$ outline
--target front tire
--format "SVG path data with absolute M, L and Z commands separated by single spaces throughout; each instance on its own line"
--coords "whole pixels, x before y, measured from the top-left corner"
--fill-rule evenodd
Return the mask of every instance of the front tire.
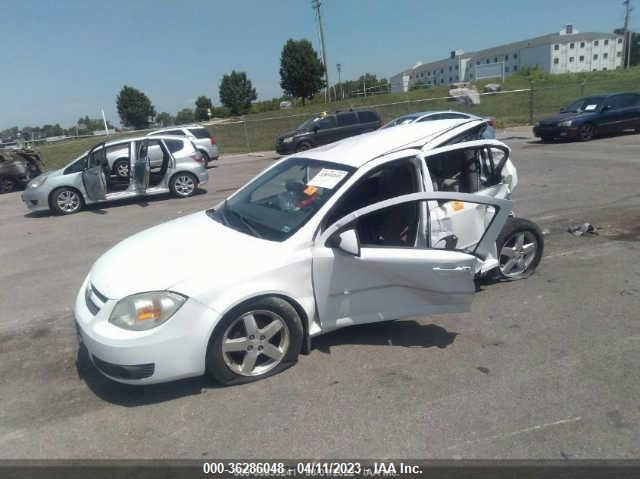
M 3 193 L 8 193 L 14 190 L 16 186 L 16 182 L 11 178 L 7 177 L 0 177 L 0 194 Z
M 170 190 L 173 195 L 182 198 L 191 197 L 197 189 L 198 181 L 195 175 L 185 172 L 174 174 L 170 182 Z
M 596 130 L 594 124 L 586 123 L 579 128 L 578 133 L 578 139 L 581 141 L 588 141 L 592 140 L 595 136 Z
M 308 150 L 312 148 L 312 145 L 308 142 L 304 141 L 299 144 L 298 144 L 296 148 L 296 152 L 300 152 Z
M 301 320 L 295 308 L 289 303 L 281 298 L 267 297 L 248 302 L 235 308 L 225 315 L 215 329 L 209 341 L 206 359 L 206 368 L 209 375 L 219 383 L 227 385 L 251 382 L 279 373 L 295 363 L 301 350 L 303 339 L 303 329 Z
M 496 270 L 496 276 L 500 279 L 516 280 L 525 278 L 533 274 L 541 259 L 544 247 L 544 239 L 539 227 L 531 221 L 521 218 L 509 218 L 497 239 L 496 243 L 498 254 L 499 266 Z
M 67 215 L 76 213 L 82 209 L 84 205 L 84 202 L 81 194 L 75 189 L 67 187 L 56 189 L 50 196 L 50 207 L 53 212 L 60 215 Z

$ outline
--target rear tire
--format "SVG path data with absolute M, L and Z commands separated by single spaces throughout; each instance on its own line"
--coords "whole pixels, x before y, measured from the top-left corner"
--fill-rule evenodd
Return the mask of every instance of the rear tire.
M 55 190 L 51 193 L 49 203 L 50 209 L 55 213 L 61 215 L 67 215 L 76 213 L 84 208 L 84 201 L 82 195 L 78 191 L 73 188 L 67 187 L 63 187 Z
M 284 299 L 273 297 L 257 298 L 238 306 L 225 315 L 216 327 L 210 338 L 206 358 L 207 373 L 216 381 L 225 385 L 237 384 L 256 381 L 281 372 L 296 363 L 302 346 L 304 332 L 301 319 L 294 307 Z
M 203 158 L 205 167 L 209 167 L 208 166 L 211 160 L 207 152 L 203 150 L 199 150 Z
M 534 223 L 523 218 L 510 217 L 503 228 L 496 241 L 499 266 L 495 271 L 495 276 L 499 279 L 517 280 L 525 278 L 533 274 L 541 259 L 544 248 L 544 239 L 539 227 Z
M 112 170 L 115 175 L 120 178 L 128 178 L 130 172 L 129 163 L 129 159 L 117 159 L 113 165 Z
M 198 179 L 194 174 L 186 172 L 179 172 L 172 177 L 170 183 L 170 190 L 173 195 L 180 198 L 192 197 L 198 187 Z

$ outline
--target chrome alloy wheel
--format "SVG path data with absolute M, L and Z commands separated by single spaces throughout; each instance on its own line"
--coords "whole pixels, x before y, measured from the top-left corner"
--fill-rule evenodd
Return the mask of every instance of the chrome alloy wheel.
M 129 176 L 129 167 L 128 163 L 124 162 L 121 162 L 117 164 L 116 169 L 116 173 L 118 177 L 120 177 L 125 178 Z
M 286 322 L 276 313 L 266 310 L 254 310 L 246 313 L 234 320 L 225 331 L 222 342 L 222 354 L 226 366 L 238 375 L 247 376 L 261 376 L 279 365 L 287 353 L 290 345 L 290 333 Z
M 59 193 L 56 197 L 56 203 L 60 210 L 66 213 L 72 213 L 79 209 L 81 202 L 80 198 L 77 192 L 67 189 Z
M 526 272 L 536 256 L 538 248 L 538 242 L 534 234 L 529 231 L 516 231 L 505 242 L 499 254 L 499 265 L 501 273 L 505 276 L 510 277 L 516 277 L 521 275 Z
M 175 191 L 181 196 L 188 196 L 192 194 L 196 187 L 194 179 L 189 175 L 181 175 L 175 178 L 174 185 Z

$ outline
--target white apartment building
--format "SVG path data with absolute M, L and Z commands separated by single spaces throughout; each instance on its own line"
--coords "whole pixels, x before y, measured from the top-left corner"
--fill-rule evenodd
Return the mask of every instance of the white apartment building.
M 491 48 L 468 53 L 458 50 L 452 51 L 448 58 L 428 63 L 418 63 L 413 67 L 390 77 L 391 91 L 396 92 L 407 91 L 417 82 L 429 86 L 440 86 L 463 81 L 473 81 L 477 79 L 507 76 L 517 72 L 525 66 L 536 66 L 541 70 L 553 74 L 608 70 L 622 67 L 624 46 L 622 35 L 592 32 L 580 33 L 572 25 L 568 25 L 559 32 Z

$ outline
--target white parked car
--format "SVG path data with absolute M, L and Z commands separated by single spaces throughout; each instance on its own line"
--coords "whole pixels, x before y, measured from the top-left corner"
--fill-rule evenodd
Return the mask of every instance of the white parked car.
M 475 289 L 474 278 L 493 272 L 505 278 L 522 278 L 536 269 L 544 244 L 536 224 L 512 216 L 511 194 L 517 183 L 516 171 L 509 158 L 509 148 L 499 141 L 481 139 L 488 123 L 478 120 L 441 120 L 376 131 L 290 156 L 277 162 L 216 207 L 156 226 L 122 241 L 97 260 L 84 281 L 76 299 L 75 312 L 80 337 L 98 370 L 115 380 L 135 384 L 161 382 L 208 373 L 224 384 L 255 380 L 278 372 L 296 362 L 299 353 L 309 351 L 311 338 L 342 327 L 414 316 L 469 311 Z

